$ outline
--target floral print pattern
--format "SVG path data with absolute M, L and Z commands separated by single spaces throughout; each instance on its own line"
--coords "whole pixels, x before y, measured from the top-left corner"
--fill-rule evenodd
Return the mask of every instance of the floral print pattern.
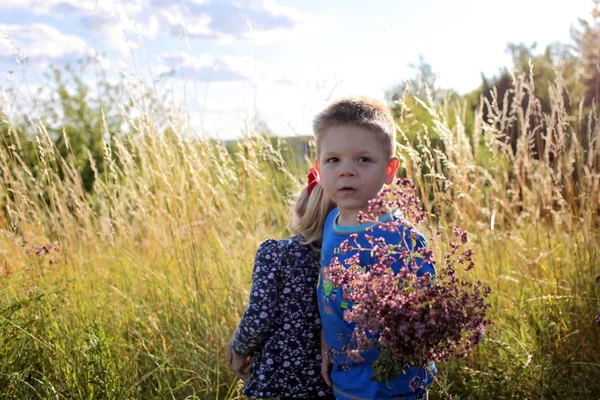
M 319 268 L 319 255 L 308 246 L 301 244 L 299 236 L 284 240 L 267 240 L 260 245 L 256 254 L 249 303 L 237 329 L 232 345 L 234 352 L 241 357 L 251 356 L 251 373 L 244 386 L 243 395 L 252 398 L 290 397 L 298 399 L 331 395 L 332 391 L 324 382 L 321 375 L 320 336 L 321 325 L 315 290 L 318 282 Z

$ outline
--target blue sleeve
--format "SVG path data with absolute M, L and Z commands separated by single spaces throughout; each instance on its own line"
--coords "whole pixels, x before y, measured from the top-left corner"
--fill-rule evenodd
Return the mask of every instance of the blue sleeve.
M 400 240 L 402 245 L 408 247 L 409 250 L 416 253 L 420 249 L 426 249 L 427 245 L 425 237 L 413 227 L 406 226 L 404 229 Z M 435 275 L 435 266 L 430 262 L 425 262 L 423 258 L 415 257 L 415 261 L 417 268 L 416 274 L 420 277 L 427 273 L 433 276 Z M 396 259 L 392 266 L 393 271 L 397 273 L 405 264 L 404 260 Z
M 433 276 L 436 274 L 434 265 L 430 261 L 426 262 L 421 258 L 417 258 L 416 263 L 418 267 L 417 276 L 423 276 L 426 272 Z M 427 248 L 426 238 L 419 232 L 416 232 L 416 238 L 415 245 L 413 250 L 416 251 L 419 249 L 423 248 L 423 249 Z
M 250 355 L 262 345 L 271 332 L 274 320 L 275 307 L 277 300 L 277 282 L 278 268 L 281 262 L 281 254 L 276 240 L 267 240 L 260 245 L 256 253 L 252 281 L 252 287 L 250 292 L 249 303 L 236 330 L 232 344 L 233 351 L 240 357 L 246 357 Z

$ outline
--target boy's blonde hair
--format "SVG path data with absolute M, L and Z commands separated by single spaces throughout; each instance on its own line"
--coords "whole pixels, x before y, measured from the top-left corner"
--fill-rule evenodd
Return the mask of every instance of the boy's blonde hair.
M 315 251 L 320 251 L 321 247 L 325 220 L 328 214 L 336 206 L 329 198 L 320 184 L 315 185 L 310 195 L 308 193 L 308 185 L 305 183 L 296 196 L 292 204 L 290 220 L 288 227 L 293 234 L 301 236 L 303 244 L 308 245 Z
M 367 128 L 373 131 L 377 138 L 381 140 L 388 152 L 390 158 L 394 155 L 396 142 L 396 129 L 394 120 L 390 110 L 386 105 L 372 98 L 364 96 L 354 96 L 339 99 L 330 104 L 317 115 L 313 122 L 313 132 L 316 140 L 317 154 L 319 154 L 320 142 L 327 130 L 333 127 L 343 125 L 354 125 Z

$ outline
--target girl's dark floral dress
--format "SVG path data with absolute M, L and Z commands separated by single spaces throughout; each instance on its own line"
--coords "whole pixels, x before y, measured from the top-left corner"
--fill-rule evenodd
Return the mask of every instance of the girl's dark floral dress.
M 284 240 L 267 240 L 260 245 L 256 254 L 249 303 L 232 341 L 232 349 L 240 357 L 252 356 L 250 377 L 246 380 L 243 390 L 245 396 L 253 398 L 305 398 L 331 396 L 332 391 L 324 382 L 321 375 L 320 336 L 321 327 L 315 289 L 318 283 L 319 267 L 319 255 L 308 246 L 301 244 L 299 236 Z

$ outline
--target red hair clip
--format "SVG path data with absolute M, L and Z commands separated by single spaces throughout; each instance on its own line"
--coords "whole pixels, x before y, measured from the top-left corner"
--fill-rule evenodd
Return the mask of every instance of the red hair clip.
M 318 171 L 313 167 L 314 168 L 311 168 L 309 173 L 308 176 L 308 186 L 307 191 L 308 195 L 310 195 L 317 184 L 320 183 L 320 179 Z

